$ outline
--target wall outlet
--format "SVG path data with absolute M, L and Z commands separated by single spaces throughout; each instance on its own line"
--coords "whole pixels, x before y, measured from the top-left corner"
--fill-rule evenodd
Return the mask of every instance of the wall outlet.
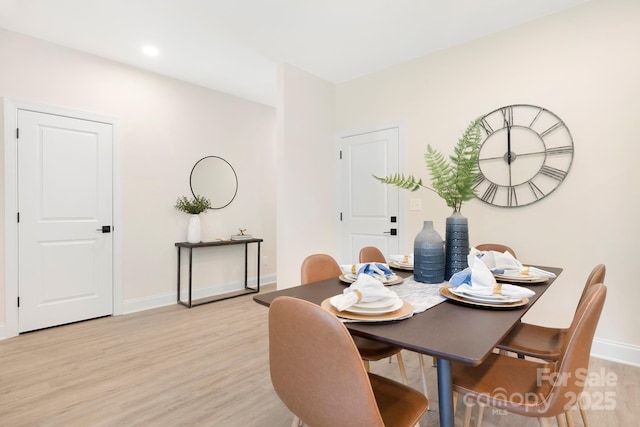
M 410 198 L 409 210 L 412 211 L 421 211 L 422 209 L 421 199 L 413 198 L 411 200 Z

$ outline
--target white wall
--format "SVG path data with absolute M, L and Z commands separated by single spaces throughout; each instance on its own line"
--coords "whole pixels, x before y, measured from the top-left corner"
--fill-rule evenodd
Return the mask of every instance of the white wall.
M 276 255 L 275 246 L 275 144 L 276 114 L 273 108 L 154 74 L 0 29 L 0 96 L 8 96 L 61 107 L 119 117 L 122 129 L 121 142 L 122 230 L 115 230 L 123 235 L 123 278 L 125 310 L 135 310 L 175 302 L 176 256 L 175 242 L 186 240 L 187 215 L 173 208 L 176 197 L 190 194 L 189 174 L 196 161 L 207 155 L 222 156 L 235 168 L 239 182 L 238 194 L 232 204 L 221 210 L 209 211 L 202 216 L 203 239 L 227 238 L 240 227 L 265 240 L 261 251 L 268 259 L 262 267 L 263 282 L 275 280 Z M 244 270 L 242 246 L 194 252 L 194 286 L 214 292 L 239 285 Z M 4 296 L 4 272 L 0 272 L 0 299 Z M 4 320 L 4 299 L 0 303 L 0 326 Z
M 335 195 L 336 176 L 335 171 L 337 156 L 335 145 L 335 86 L 288 64 L 281 64 L 278 71 L 278 153 L 277 157 L 278 189 L 277 217 L 278 265 L 278 289 L 285 288 L 300 284 L 300 266 L 305 257 L 314 253 L 337 254 L 336 237 L 336 217 L 338 213 Z
M 636 307 L 640 297 L 636 268 L 640 230 L 637 214 L 640 197 L 639 145 L 637 139 L 640 55 L 640 2 L 632 0 L 600 0 L 505 31 L 361 78 L 337 86 L 337 130 L 344 130 L 396 119 L 407 120 L 407 172 L 428 178 L 423 158 L 428 143 L 449 154 L 470 120 L 504 105 L 523 103 L 543 106 L 558 114 L 566 123 L 574 138 L 575 154 L 573 166 L 567 178 L 556 192 L 534 205 L 515 209 L 500 209 L 474 200 L 463 206 L 462 213 L 469 218 L 472 243 L 501 242 L 512 246 L 524 262 L 565 267 L 556 283 L 527 315 L 524 320 L 555 326 L 567 326 L 585 280 L 592 267 L 599 263 L 607 264 L 608 299 L 596 334 L 599 339 L 621 344 L 622 352 L 630 349 L 639 365 L 640 322 Z M 444 223 L 451 211 L 432 193 L 425 190 L 410 195 L 422 198 L 423 212 L 408 211 L 407 243 L 410 247 L 423 219 L 432 220 L 443 237 Z

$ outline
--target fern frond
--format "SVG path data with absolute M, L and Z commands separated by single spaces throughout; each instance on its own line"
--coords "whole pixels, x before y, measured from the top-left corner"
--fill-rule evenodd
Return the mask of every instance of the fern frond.
M 421 178 L 417 180 L 414 176 L 410 175 L 405 177 L 404 174 L 397 173 L 386 177 L 380 177 L 373 175 L 374 178 L 383 183 L 397 186 L 397 187 L 409 190 L 413 192 L 418 190 L 420 187 L 428 188 L 423 185 Z

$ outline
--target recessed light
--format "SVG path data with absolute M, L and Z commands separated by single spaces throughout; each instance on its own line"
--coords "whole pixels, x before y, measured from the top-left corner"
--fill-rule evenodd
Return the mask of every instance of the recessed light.
M 142 52 L 146 55 L 152 57 L 154 57 L 158 55 L 159 54 L 159 50 L 154 46 L 148 45 L 142 48 Z

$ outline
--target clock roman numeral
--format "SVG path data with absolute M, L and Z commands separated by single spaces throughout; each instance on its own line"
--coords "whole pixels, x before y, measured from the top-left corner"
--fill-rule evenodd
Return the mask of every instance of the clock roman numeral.
M 489 203 L 493 203 L 494 200 L 497 192 L 498 186 L 497 184 L 493 183 L 491 183 L 487 189 L 485 191 L 481 197 L 484 201 Z
M 503 116 L 504 126 L 507 127 L 511 126 L 513 122 L 513 110 L 512 106 L 508 106 L 501 109 L 501 111 Z
M 558 129 L 565 126 L 564 122 L 560 122 L 562 121 L 556 123 L 541 133 L 540 132 L 540 136 L 544 138 L 546 136 L 557 129 Z
M 475 189 L 485 180 L 485 177 L 480 173 L 478 173 L 475 177 L 473 181 L 472 188 Z
M 507 196 L 507 206 L 511 207 L 512 206 L 518 206 L 518 203 L 516 191 L 515 187 L 508 187 L 507 190 L 508 191 Z
M 481 119 L 480 125 L 484 130 L 489 137 L 494 131 L 492 127 L 490 125 L 486 120 L 486 117 Z
M 567 174 L 565 171 L 545 165 L 543 165 L 540 170 L 539 173 L 541 174 L 557 180 L 560 181 L 564 180 Z
M 545 193 L 530 180 L 531 181 L 527 181 L 527 183 L 534 197 L 538 200 L 546 195 L 545 194 Z
M 547 155 L 557 155 L 572 154 L 573 152 L 573 146 L 562 146 L 560 147 L 556 147 L 547 149 L 546 152 Z

